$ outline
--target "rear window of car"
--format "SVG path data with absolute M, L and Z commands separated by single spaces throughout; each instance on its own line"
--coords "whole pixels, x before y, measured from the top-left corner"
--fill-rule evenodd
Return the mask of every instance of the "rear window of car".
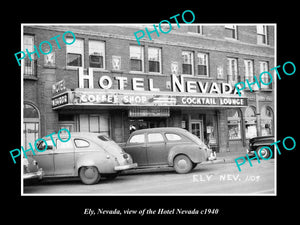
M 91 146 L 89 145 L 91 144 L 87 141 L 82 139 L 74 139 L 75 146 L 78 148 L 83 148 Z
M 168 141 L 177 141 L 182 140 L 181 136 L 173 133 L 166 133 L 165 135 Z
M 99 135 L 98 138 L 103 141 L 112 141 L 110 138 L 104 135 Z

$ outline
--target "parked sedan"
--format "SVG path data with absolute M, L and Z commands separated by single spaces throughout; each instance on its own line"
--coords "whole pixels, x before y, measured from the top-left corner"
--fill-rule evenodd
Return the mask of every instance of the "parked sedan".
M 247 153 L 249 154 L 254 152 L 255 151 L 260 158 L 269 158 L 271 154 L 271 153 L 267 148 L 263 148 L 261 151 L 260 150 L 260 149 L 265 146 L 269 147 L 273 150 L 274 149 L 273 146 L 269 146 L 273 143 L 274 143 L 274 136 L 262 136 L 258 137 L 255 137 L 250 139 L 249 142 L 249 148 L 247 149 Z M 274 157 L 274 153 L 272 156 Z M 260 153 L 258 152 L 260 151 Z
M 137 167 L 137 164 L 133 163 L 131 156 L 123 151 L 116 143 L 104 135 L 93 133 L 83 133 L 71 132 L 71 137 L 69 141 L 60 141 L 56 134 L 52 136 L 53 141 L 48 137 L 44 137 L 47 144 L 47 150 L 39 152 L 32 156 L 44 170 L 44 177 L 56 177 L 79 176 L 81 180 L 84 184 L 94 184 L 98 182 L 101 176 L 109 178 L 115 178 L 120 171 Z M 45 141 L 38 142 L 38 149 L 43 150 L 45 149 Z M 60 136 L 62 140 L 64 139 Z
M 173 167 L 177 173 L 189 173 L 197 164 L 207 160 L 211 152 L 211 150 L 197 137 L 186 130 L 180 128 L 170 127 L 165 127 L 163 128 L 154 128 L 138 130 L 132 133 L 123 149 L 132 156 L 134 162 L 139 164 L 139 168 L 148 167 L 160 167 L 163 165 Z

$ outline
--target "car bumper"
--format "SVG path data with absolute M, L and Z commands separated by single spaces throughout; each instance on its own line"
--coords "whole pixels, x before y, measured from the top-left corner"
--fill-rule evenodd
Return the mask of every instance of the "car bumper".
M 131 169 L 136 168 L 138 166 L 137 163 L 133 163 L 131 164 L 116 166 L 114 168 L 114 170 L 119 171 Z
M 23 174 L 23 179 L 37 179 L 35 178 L 39 179 L 42 179 L 44 175 L 44 171 L 41 169 L 40 169 L 36 172 L 32 172 Z

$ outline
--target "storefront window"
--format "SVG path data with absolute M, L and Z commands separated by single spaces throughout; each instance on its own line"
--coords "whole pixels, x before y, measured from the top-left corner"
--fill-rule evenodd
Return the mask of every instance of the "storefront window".
M 35 140 L 39 138 L 39 114 L 37 109 L 32 105 L 28 104 L 24 104 L 23 113 L 24 121 L 23 119 L 24 128 L 23 132 L 24 136 L 24 145 L 22 146 L 26 146 L 26 150 L 27 149 L 30 147 L 28 143 L 34 144 Z
M 239 110 L 237 109 L 229 109 L 228 111 L 227 109 L 227 114 L 228 128 L 228 132 L 229 140 L 234 140 L 241 139 L 241 114 Z
M 261 132 L 262 136 L 266 136 L 274 134 L 273 133 L 273 110 L 268 106 L 263 106 L 261 110 Z
M 81 114 L 79 117 L 79 131 L 82 132 L 91 132 L 104 134 L 108 136 L 110 136 L 110 123 L 109 116 L 106 114 L 90 114 L 92 115 L 86 114 Z
M 250 106 L 251 107 L 247 107 L 245 113 L 245 120 L 246 134 L 246 138 L 249 139 L 257 136 L 257 122 L 256 117 L 255 108 Z

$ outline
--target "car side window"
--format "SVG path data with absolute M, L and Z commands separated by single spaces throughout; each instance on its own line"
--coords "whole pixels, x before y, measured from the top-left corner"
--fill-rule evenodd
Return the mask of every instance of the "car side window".
M 156 142 L 164 142 L 164 139 L 161 133 L 149 133 L 148 136 L 148 141 L 149 143 Z
M 68 150 L 73 149 L 73 146 L 71 141 L 70 140 L 65 142 L 63 142 L 58 139 L 57 138 L 56 144 L 57 150 L 60 151 L 64 151 Z
M 176 134 L 172 133 L 166 133 L 165 135 L 168 141 L 178 141 L 182 140 L 182 137 Z
M 130 140 L 129 139 L 129 143 L 145 143 L 145 138 L 144 134 L 139 134 L 132 136 Z
M 53 149 L 53 145 L 52 140 L 48 140 L 46 141 L 47 145 L 47 150 L 52 150 Z M 45 145 L 44 141 L 40 141 L 40 143 L 38 145 L 38 149 L 41 151 L 45 149 Z
M 74 139 L 75 146 L 78 148 L 83 148 L 91 146 L 89 145 L 91 144 L 87 141 L 82 139 Z

